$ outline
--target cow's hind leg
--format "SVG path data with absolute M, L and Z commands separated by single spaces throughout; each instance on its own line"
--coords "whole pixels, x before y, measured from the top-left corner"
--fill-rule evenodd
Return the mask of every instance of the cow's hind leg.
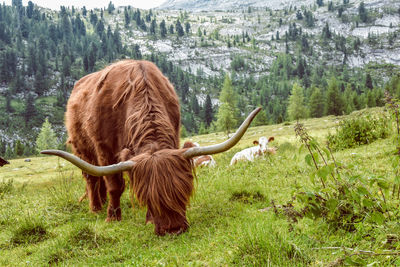
M 109 202 L 107 212 L 107 217 L 106 221 L 110 221 L 121 220 L 120 198 L 125 188 L 125 182 L 123 178 L 123 173 L 118 173 L 120 174 L 115 174 L 111 176 L 106 176 L 105 178 L 106 186 L 109 196 Z
M 103 201 L 100 193 L 102 177 L 98 177 L 90 175 L 83 173 L 83 174 L 86 179 L 86 189 L 87 195 L 89 199 L 89 206 L 91 211 L 96 212 L 100 211 L 102 208 Z
M 107 192 L 104 178 L 100 178 L 100 192 L 101 204 L 105 204 L 105 203 L 107 199 Z M 88 190 L 86 186 L 85 191 L 79 199 L 79 203 L 80 203 L 85 199 L 88 197 Z

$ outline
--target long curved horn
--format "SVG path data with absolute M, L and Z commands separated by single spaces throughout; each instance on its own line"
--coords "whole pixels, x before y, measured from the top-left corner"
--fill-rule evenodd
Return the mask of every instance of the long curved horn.
M 96 166 L 89 163 L 85 161 L 74 155 L 64 151 L 58 150 L 45 150 L 40 152 L 41 154 L 54 155 L 61 157 L 65 159 L 81 169 L 85 172 L 91 175 L 96 176 L 101 176 L 110 175 L 124 171 L 130 170 L 136 163 L 132 161 L 126 161 L 111 165 L 105 166 Z
M 183 153 L 184 158 L 191 158 L 197 156 L 213 154 L 220 153 L 228 150 L 238 143 L 246 131 L 252 121 L 262 108 L 258 108 L 254 110 L 253 110 L 246 119 L 241 125 L 234 135 L 229 139 L 224 142 L 219 144 L 202 147 L 194 147 L 190 148 Z

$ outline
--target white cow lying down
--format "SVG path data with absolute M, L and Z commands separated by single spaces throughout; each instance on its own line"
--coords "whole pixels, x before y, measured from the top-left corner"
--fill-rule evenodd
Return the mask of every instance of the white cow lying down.
M 215 161 L 211 155 L 204 155 L 202 156 L 201 156 L 193 158 L 194 166 L 196 167 L 201 166 L 199 167 L 205 166 L 214 167 L 216 166 L 216 162 Z M 199 144 L 196 142 L 185 141 L 183 148 L 198 147 L 199 147 Z
M 276 152 L 276 148 L 268 148 L 267 144 L 275 139 L 273 138 L 275 137 L 269 137 L 268 139 L 265 137 L 260 137 L 258 141 L 253 141 L 253 142 L 256 146 L 248 148 L 236 153 L 233 157 L 230 163 L 231 166 L 241 160 L 246 161 L 252 161 L 257 157 L 268 153 L 271 154 L 275 154 Z

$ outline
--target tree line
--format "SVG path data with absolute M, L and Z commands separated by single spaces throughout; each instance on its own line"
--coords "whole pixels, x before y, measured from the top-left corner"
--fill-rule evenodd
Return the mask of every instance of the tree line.
M 0 154 L 19 156 L 35 153 L 35 144 L 40 128 L 46 117 L 54 127 L 59 144 L 63 145 L 66 137 L 63 122 L 65 106 L 75 81 L 87 74 L 100 69 L 117 59 L 128 58 L 149 60 L 155 63 L 174 85 L 181 102 L 183 135 L 201 134 L 224 129 L 224 123 L 233 129 L 255 107 L 260 106 L 264 109 L 256 118 L 256 125 L 278 123 L 296 118 L 292 114 L 299 114 L 303 117 L 319 117 L 325 115 L 341 115 L 362 108 L 382 105 L 383 82 L 374 75 L 372 67 L 350 69 L 346 64 L 330 65 L 325 60 L 316 64 L 318 60 L 310 48 L 312 42 L 325 43 L 327 48 L 339 51 L 355 51 L 351 42 L 358 39 L 344 39 L 330 30 L 328 24 L 322 31 L 319 39 L 305 34 L 296 23 L 291 23 L 288 31 L 279 38 L 279 42 L 286 43 L 286 52 L 277 54 L 268 72 L 253 76 L 251 64 L 242 54 L 232 55 L 229 74 L 221 69 L 215 75 L 207 76 L 200 69 L 194 74 L 169 61 L 165 55 L 156 52 L 143 56 L 138 45 L 122 44 L 121 28 L 148 31 L 150 38 L 166 38 L 172 35 L 179 37 L 190 34 L 191 28 L 185 13 L 180 13 L 179 18 L 171 24 L 164 23 L 156 24 L 157 16 L 151 11 L 145 11 L 128 7 L 124 9 L 124 24 L 112 27 L 106 23 L 105 16 L 117 13 L 111 1 L 107 9 L 90 10 L 61 7 L 58 12 L 50 13 L 41 10 L 30 1 L 27 6 L 23 6 L 21 0 L 13 0 L 12 6 L 0 5 L 0 112 L 8 115 L 0 117 Z M 242 44 L 251 40 L 247 33 L 243 33 Z M 11 141 L 3 136 L 16 135 Z M 219 38 L 214 32 L 208 38 Z M 392 78 L 391 83 L 396 85 L 398 80 Z M 205 35 L 205 31 L 200 31 L 201 38 Z M 229 123 L 223 121 L 230 116 Z M 300 109 L 292 104 L 299 104 Z

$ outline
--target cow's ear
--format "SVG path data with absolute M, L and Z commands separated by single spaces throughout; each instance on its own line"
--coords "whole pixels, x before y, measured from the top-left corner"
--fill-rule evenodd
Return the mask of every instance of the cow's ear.
M 183 146 L 182 148 L 187 148 L 196 147 L 196 146 L 193 142 L 189 141 L 186 141 Z
M 134 154 L 130 149 L 126 148 L 124 148 L 124 149 L 120 151 L 119 156 L 119 160 L 122 161 L 126 161 L 130 159 L 134 156 Z
M 274 137 L 269 137 L 268 142 L 270 142 L 274 141 Z
M 254 140 L 253 143 L 254 145 L 258 145 L 260 143 L 256 140 Z

